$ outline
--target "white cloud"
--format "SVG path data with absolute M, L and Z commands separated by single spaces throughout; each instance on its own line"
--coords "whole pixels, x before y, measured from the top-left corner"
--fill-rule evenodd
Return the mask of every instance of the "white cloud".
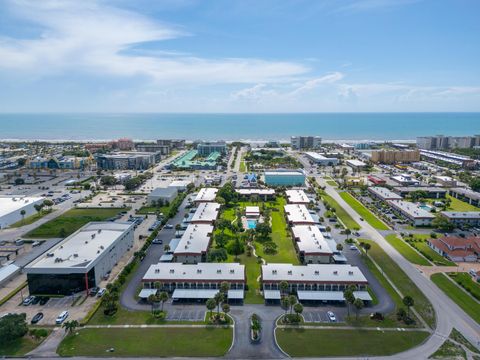
M 9 8 L 14 16 L 38 25 L 42 30 L 37 39 L 18 39 L 10 37 L 0 37 L 0 68 L 28 71 L 37 74 L 55 74 L 70 71 L 82 71 L 119 76 L 145 76 L 159 82 L 181 82 L 214 84 L 231 83 L 247 83 L 284 81 L 305 73 L 310 69 L 298 63 L 246 58 L 207 59 L 179 53 L 174 56 L 162 52 L 137 54 L 127 52 L 132 46 L 146 42 L 167 40 L 189 35 L 186 31 L 174 26 L 157 22 L 136 13 L 111 7 L 94 0 L 71 1 L 67 0 L 10 0 Z
M 291 96 L 295 96 L 312 90 L 323 84 L 332 84 L 337 82 L 344 78 L 344 74 L 339 72 L 335 72 L 326 75 L 319 78 L 312 79 L 305 82 L 305 83 L 298 87 L 289 94 Z

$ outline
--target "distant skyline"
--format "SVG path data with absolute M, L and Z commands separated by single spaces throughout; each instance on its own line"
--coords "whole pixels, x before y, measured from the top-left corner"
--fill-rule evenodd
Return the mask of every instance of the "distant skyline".
M 145 112 L 206 112 L 227 113 L 266 112 L 480 112 L 480 45 L 479 0 L 379 0 L 277 1 L 167 0 L 163 1 L 129 0 L 0 0 L 0 112 L 87 112 L 100 113 Z

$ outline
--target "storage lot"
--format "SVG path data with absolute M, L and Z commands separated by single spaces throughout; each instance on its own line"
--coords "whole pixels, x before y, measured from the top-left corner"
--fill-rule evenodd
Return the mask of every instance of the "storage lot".
M 167 316 L 167 320 L 172 321 L 203 321 L 205 317 L 205 310 L 189 310 L 186 309 L 182 310 L 171 310 L 169 311 Z
M 327 315 L 327 311 L 304 311 L 302 314 L 306 323 L 325 322 L 330 323 L 330 321 Z M 339 312 L 333 311 L 336 317 L 336 322 L 343 322 L 343 318 Z

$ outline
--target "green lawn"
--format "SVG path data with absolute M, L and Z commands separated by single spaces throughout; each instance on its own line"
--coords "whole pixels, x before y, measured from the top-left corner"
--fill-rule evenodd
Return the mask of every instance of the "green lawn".
M 135 212 L 138 214 L 146 215 L 147 214 L 163 213 L 165 215 L 167 214 L 169 210 L 169 206 L 155 207 L 157 206 L 144 206 L 139 209 Z
M 451 200 L 451 203 L 449 207 L 448 206 L 448 211 L 480 211 L 480 208 L 473 206 L 468 203 L 455 198 L 447 194 L 447 198 Z
M 334 180 L 326 180 L 326 183 L 331 186 L 336 187 L 338 186 L 337 182 Z
M 24 219 L 10 225 L 11 228 L 16 228 L 31 224 L 37 221 L 53 211 L 55 210 L 42 210 L 40 211 L 35 214 L 25 218 Z
M 431 258 L 433 262 L 437 265 L 444 266 L 456 266 L 456 263 L 453 262 L 447 259 L 439 254 L 431 248 L 428 245 L 426 241 L 422 241 L 420 242 L 415 242 L 411 243 L 412 245 L 413 246 L 417 248 L 421 253 Z
M 342 198 L 346 202 L 366 221 L 374 228 L 380 230 L 389 230 L 390 228 L 384 223 L 379 219 L 362 204 L 350 194 L 347 192 L 340 192 L 339 194 Z
M 403 271 L 383 250 L 379 245 L 372 241 L 363 239 L 358 240 L 371 244 L 371 248 L 368 253 L 368 254 L 382 269 L 386 275 L 395 285 L 404 296 L 408 295 L 412 296 L 415 302 L 415 308 L 420 315 L 429 326 L 433 327 L 435 323 L 435 314 L 432 305 L 425 296 Z
M 68 211 L 54 219 L 47 222 L 34 229 L 25 235 L 26 238 L 48 238 L 65 237 L 71 234 L 89 222 L 94 221 L 104 221 L 115 216 L 122 211 L 128 210 L 128 208 L 76 208 Z M 64 229 L 63 236 L 61 234 L 62 229 Z
M 126 329 L 120 328 L 83 329 L 78 331 L 78 335 L 68 335 L 61 343 L 57 350 L 58 354 L 62 356 L 111 356 L 120 357 L 124 356 L 145 357 L 201 357 L 222 356 L 228 351 L 233 339 L 233 328 L 210 328 L 134 328 Z M 114 349 L 113 353 L 105 352 L 110 348 Z
M 448 296 L 460 307 L 478 323 L 480 324 L 480 303 L 476 301 L 469 295 L 465 293 L 462 289 L 449 279 L 445 274 L 441 273 L 431 275 L 431 280 Z
M 35 339 L 27 334 L 23 338 L 10 342 L 6 344 L 2 344 L 0 347 L 0 356 L 22 356 L 36 348 L 44 339 Z
M 327 194 L 323 192 L 321 194 L 323 201 L 328 204 L 333 208 L 335 208 L 336 214 L 345 225 L 347 228 L 355 230 L 359 230 L 360 228 L 359 224 L 339 205 L 332 197 Z
M 455 282 L 456 282 L 474 297 L 480 301 L 480 283 L 474 281 L 470 275 L 471 274 L 465 273 L 450 273 L 451 278 L 455 280 Z
M 429 336 L 429 333 L 424 331 L 408 331 L 404 332 L 392 331 L 360 330 L 346 330 L 340 329 L 336 330 L 326 329 L 283 329 L 277 328 L 276 335 L 279 346 L 292 357 L 360 356 L 375 356 L 390 355 L 404 351 L 420 344 Z
M 432 354 L 429 358 L 432 359 L 467 359 L 466 353 L 464 349 L 460 346 L 447 339 L 437 351 Z
M 386 240 L 403 256 L 409 261 L 414 264 L 422 265 L 427 266 L 431 266 L 430 262 L 425 258 L 417 252 L 409 245 L 404 241 L 400 239 L 394 234 L 390 234 L 385 237 Z

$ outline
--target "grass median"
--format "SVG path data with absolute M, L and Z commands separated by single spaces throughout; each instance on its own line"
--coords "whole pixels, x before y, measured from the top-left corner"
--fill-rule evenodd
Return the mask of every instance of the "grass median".
M 389 230 L 390 228 L 384 223 L 380 220 L 362 204 L 350 194 L 347 192 L 340 192 L 339 194 L 342 198 L 348 204 L 366 221 L 373 227 L 378 230 Z
M 123 357 L 127 356 L 142 357 L 216 357 L 223 356 L 230 348 L 233 338 L 233 329 L 229 327 L 222 328 L 218 327 L 192 328 L 187 327 L 178 328 L 166 327 L 164 328 L 113 328 L 83 329 L 78 331 L 78 335 L 69 335 L 62 341 L 57 350 L 58 354 L 62 356 L 108 356 Z M 112 348 L 113 352 L 106 352 Z
M 353 219 L 333 198 L 324 192 L 321 192 L 321 194 L 323 201 L 331 207 L 335 209 L 335 212 L 338 217 L 343 223 L 347 228 L 354 230 L 359 230 L 360 228 L 359 224 L 354 220 Z
M 322 329 L 290 329 L 276 328 L 276 336 L 279 346 L 292 357 L 354 356 L 378 356 L 391 355 L 404 351 L 420 344 L 429 336 L 429 333 L 424 331 L 388 331 L 366 330 Z
M 473 319 L 480 324 L 480 303 L 473 298 L 468 294 L 463 291 L 458 285 L 448 278 L 446 274 L 440 273 L 431 275 L 431 280 L 448 296 Z
M 68 211 L 54 219 L 47 222 L 34 229 L 25 235 L 26 238 L 52 238 L 65 237 L 73 233 L 86 224 L 93 221 L 104 221 L 115 216 L 121 212 L 129 209 L 127 208 L 76 208 Z
M 399 238 L 394 234 L 390 234 L 384 238 L 404 257 L 409 261 L 414 264 L 426 266 L 431 266 L 431 263 L 424 257 L 416 251 L 409 245 L 406 242 Z
M 432 305 L 426 297 L 407 275 L 385 252 L 379 245 L 372 241 L 363 239 L 358 240 L 370 244 L 371 248 L 368 252 L 368 256 L 372 258 L 381 268 L 386 276 L 393 282 L 396 287 L 404 296 L 409 295 L 414 299 L 415 303 L 414 307 L 427 324 L 432 328 L 435 324 L 435 314 Z

